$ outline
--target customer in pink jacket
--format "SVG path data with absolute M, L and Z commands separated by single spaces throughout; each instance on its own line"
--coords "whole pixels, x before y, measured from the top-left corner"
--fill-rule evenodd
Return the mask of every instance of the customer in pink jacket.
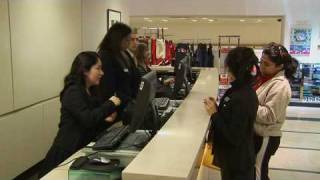
M 286 117 L 286 110 L 291 98 L 291 90 L 289 80 L 292 79 L 296 71 L 298 63 L 295 59 L 290 56 L 286 48 L 280 44 L 270 43 L 263 51 L 260 64 L 260 70 L 261 74 L 258 78 L 254 86 L 259 100 L 259 104 L 256 121 L 254 125 L 255 133 L 255 145 L 257 157 L 256 158 L 256 180 L 269 180 L 268 173 L 268 166 L 271 156 L 275 154 L 280 144 L 281 135 L 281 129 Z

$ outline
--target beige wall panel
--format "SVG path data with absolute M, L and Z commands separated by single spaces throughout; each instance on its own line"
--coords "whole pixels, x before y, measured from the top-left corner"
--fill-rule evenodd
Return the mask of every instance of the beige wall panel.
M 61 107 L 60 103 L 59 98 L 56 98 L 54 99 L 44 103 L 43 105 L 44 117 L 43 119 L 44 125 L 45 141 L 44 144 L 46 151 L 50 148 L 57 133 L 58 129 L 58 125 L 60 121 L 60 107 Z
M 11 179 L 18 175 L 38 162 L 44 157 L 45 153 L 43 134 L 43 126 L 42 105 L 38 105 L 33 107 L 23 110 L 14 114 L 10 115 L 0 118 L 0 160 L 0 179 Z
M 41 1 L 37 0 L 13 0 L 9 2 L 11 22 L 12 44 L 13 78 L 14 82 L 14 107 L 17 109 L 52 97 L 57 96 L 62 87 L 63 78 L 69 69 L 74 58 L 81 49 L 81 0 L 45 0 Z
M 116 10 L 121 12 L 121 21 L 127 24 L 129 20 L 128 15 L 128 0 L 82 0 L 83 4 L 83 15 L 82 13 L 83 19 L 83 50 L 91 50 L 95 51 L 101 41 L 105 35 L 107 31 L 107 9 L 111 9 Z
M 10 38 L 9 23 L 8 8 L 8 4 L 7 0 L 0 0 L 0 70 L 1 74 L 0 79 L 0 115 L 4 113 L 8 112 L 13 109 L 13 101 L 12 80 L 11 56 L 10 47 Z

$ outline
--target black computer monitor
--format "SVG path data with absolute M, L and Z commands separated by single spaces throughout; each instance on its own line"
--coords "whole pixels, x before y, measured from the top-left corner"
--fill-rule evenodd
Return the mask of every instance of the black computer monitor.
M 181 61 L 185 61 L 184 62 L 186 66 L 186 76 L 188 81 L 190 82 L 194 82 L 192 72 L 192 68 L 191 57 L 192 59 L 190 52 L 178 53 L 177 51 L 176 56 L 177 56 L 175 61 L 174 68 L 175 75 L 178 70 L 179 65 Z
M 146 120 L 152 121 L 153 127 L 151 130 L 155 133 L 159 128 L 159 124 L 157 116 L 157 113 L 153 101 L 155 97 L 156 91 L 157 77 L 156 72 L 152 71 L 142 77 L 141 80 L 140 87 L 139 87 L 137 96 L 133 110 L 132 118 L 130 124 L 130 132 L 134 132 L 139 129 L 142 128 L 143 125 Z M 149 113 L 152 113 L 151 118 Z M 148 119 L 145 117 L 149 117 Z
M 192 65 L 191 61 L 192 57 L 191 57 L 190 53 L 187 53 L 187 58 L 186 62 L 187 66 L 187 74 L 186 72 L 187 79 L 189 82 L 194 83 L 194 80 L 192 72 Z
M 175 69 L 175 81 L 173 93 L 173 99 L 180 99 L 180 95 L 179 92 L 184 86 L 185 88 L 185 93 L 183 97 L 187 95 L 189 92 L 189 87 L 187 77 L 187 73 L 188 67 L 187 63 L 188 59 L 187 59 L 188 57 L 187 56 L 180 60 Z

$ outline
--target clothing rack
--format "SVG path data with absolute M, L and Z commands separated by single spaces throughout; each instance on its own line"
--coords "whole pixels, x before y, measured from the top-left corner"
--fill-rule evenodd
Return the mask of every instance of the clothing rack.
M 164 30 L 164 28 L 154 28 L 150 29 L 152 28 L 146 29 L 148 28 L 143 28 L 144 32 L 144 37 L 152 37 L 152 35 L 155 35 L 157 39 L 165 39 Z M 150 30 L 149 31 L 149 32 L 146 31 Z
M 182 43 L 193 44 L 201 44 L 199 43 L 204 44 L 212 44 L 213 42 L 213 40 L 211 39 L 182 39 L 178 42 Z
M 218 38 L 219 40 L 218 41 L 219 57 L 220 59 L 221 55 L 221 48 L 222 40 L 227 39 L 228 41 L 228 46 L 230 49 L 231 44 L 231 40 L 235 40 L 233 39 L 237 40 L 237 44 L 236 44 L 238 48 L 240 45 L 240 35 L 219 35 Z

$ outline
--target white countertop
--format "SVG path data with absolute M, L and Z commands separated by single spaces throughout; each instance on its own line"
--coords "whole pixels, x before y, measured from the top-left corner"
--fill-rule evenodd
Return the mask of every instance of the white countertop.
M 168 71 L 172 72 L 174 71 L 174 67 L 170 66 L 171 65 L 167 66 L 162 66 L 156 65 L 152 65 L 151 68 L 152 70 L 157 71 Z M 209 70 L 214 68 L 197 67 L 192 67 L 192 70 Z
M 177 110 L 157 134 L 148 144 L 129 165 L 122 173 L 123 180 L 145 180 L 150 179 L 155 180 L 159 179 L 163 180 L 190 179 L 198 159 L 208 127 L 210 118 L 204 108 L 203 99 L 208 96 L 216 97 L 218 88 L 218 73 L 216 69 L 202 69 L 198 78 L 190 93 Z
M 58 167 L 54 169 L 47 174 L 39 180 L 68 180 L 68 172 L 69 168 L 71 165 L 73 161 L 71 162 L 69 161 L 73 160 L 81 156 L 82 156 L 86 155 L 80 150 L 74 154 L 62 163 L 60 165 L 65 164 L 65 165 L 63 166 Z M 68 162 L 70 162 L 71 163 L 66 164 Z
M 129 165 L 123 172 L 122 176 L 124 180 L 145 180 L 149 179 L 156 180 L 164 180 L 191 179 L 192 174 L 201 153 L 201 149 L 208 127 L 210 118 L 204 109 L 203 100 L 205 97 L 210 96 L 216 97 L 218 88 L 218 73 L 216 69 L 210 69 L 206 68 L 201 70 L 200 74 L 190 93 L 180 106 L 152 140 L 147 145 Z M 68 165 L 56 168 L 46 175 L 40 180 L 67 180 L 69 166 L 73 163 L 69 163 Z M 65 161 L 65 162 L 85 154 L 80 150 Z

